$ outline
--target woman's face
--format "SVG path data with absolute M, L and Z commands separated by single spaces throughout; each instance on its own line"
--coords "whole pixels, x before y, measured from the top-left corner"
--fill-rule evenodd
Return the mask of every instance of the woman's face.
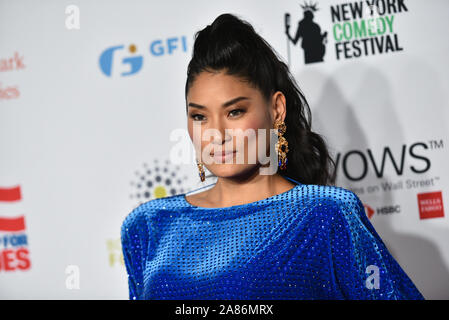
M 262 144 L 259 149 L 265 151 L 264 157 L 269 156 L 270 144 L 270 133 L 275 119 L 285 119 L 285 98 L 282 93 L 278 92 L 273 95 L 273 98 L 268 104 L 258 89 L 254 88 L 239 78 L 221 73 L 202 72 L 198 75 L 188 92 L 187 99 L 187 108 L 188 130 L 196 151 L 196 157 L 217 177 L 231 177 L 241 175 L 254 169 L 269 160 L 260 161 L 258 142 Z M 276 143 L 271 135 L 272 143 Z M 257 129 L 266 129 L 261 131 Z

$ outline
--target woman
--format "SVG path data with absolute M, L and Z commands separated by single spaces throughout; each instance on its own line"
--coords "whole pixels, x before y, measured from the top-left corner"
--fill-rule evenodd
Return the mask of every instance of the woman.
M 306 99 L 298 88 L 286 65 L 278 59 L 273 48 L 254 31 L 251 25 L 231 14 L 222 14 L 210 25 L 196 34 L 193 55 L 189 65 L 185 92 L 189 133 L 196 147 L 200 179 L 204 181 L 204 165 L 219 179 L 210 189 L 192 195 L 182 194 L 152 200 L 140 205 L 126 217 L 121 230 L 122 247 L 129 280 L 129 299 L 423 299 L 422 295 L 391 255 L 365 215 L 362 203 L 353 192 L 333 185 L 335 178 L 335 164 L 330 157 L 323 139 L 311 130 L 311 115 Z M 262 150 L 269 153 L 273 150 L 272 135 L 260 132 L 276 133 L 275 155 L 279 160 L 270 172 L 271 163 L 260 156 L 253 162 L 250 156 Z

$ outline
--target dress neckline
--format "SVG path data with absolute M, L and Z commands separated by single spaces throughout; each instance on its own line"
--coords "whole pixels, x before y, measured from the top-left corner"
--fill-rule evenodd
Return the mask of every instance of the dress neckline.
M 295 183 L 296 183 L 296 185 L 288 190 L 278 194 L 262 199 L 258 200 L 248 203 L 237 205 L 222 207 L 203 207 L 194 205 L 187 201 L 186 196 L 188 192 L 180 195 L 182 200 L 187 206 L 188 207 L 197 210 L 223 210 L 236 209 L 248 206 L 257 205 L 259 205 L 267 201 L 270 201 L 275 200 L 283 196 L 285 196 L 302 186 L 303 186 L 303 184 L 297 181 L 287 177 L 284 177 L 291 181 Z

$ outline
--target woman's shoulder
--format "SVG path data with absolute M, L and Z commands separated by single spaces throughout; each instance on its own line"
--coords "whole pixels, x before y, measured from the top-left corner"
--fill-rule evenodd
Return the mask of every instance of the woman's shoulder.
M 306 223 L 324 232 L 334 232 L 335 229 L 350 231 L 354 231 L 361 227 L 370 225 L 363 205 L 358 196 L 352 191 L 342 187 L 331 185 L 311 185 L 305 185 L 298 189 L 297 196 L 295 203 L 298 208 L 298 222 L 302 223 Z
M 317 199 L 333 201 L 337 201 L 344 202 L 357 200 L 358 196 L 352 191 L 348 189 L 339 186 L 333 185 L 324 185 L 308 184 L 304 184 L 303 187 L 298 189 L 303 195 Z
M 178 194 L 179 195 L 174 195 L 165 197 L 152 199 L 148 201 L 139 204 L 130 212 L 126 215 L 122 223 L 122 232 L 129 232 L 130 229 L 135 232 L 139 230 L 136 230 L 150 224 L 152 220 L 154 220 L 161 211 L 168 209 L 174 209 L 178 208 L 183 203 L 179 201 L 182 195 Z
M 333 185 L 324 185 L 308 184 L 298 189 L 298 197 L 303 201 L 311 206 L 325 209 L 331 207 L 342 212 L 351 212 L 353 211 L 359 213 L 363 207 L 363 205 L 359 197 L 351 190 L 341 187 Z

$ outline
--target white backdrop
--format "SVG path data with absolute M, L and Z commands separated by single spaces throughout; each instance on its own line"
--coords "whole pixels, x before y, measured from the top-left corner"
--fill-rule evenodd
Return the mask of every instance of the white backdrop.
M 191 56 L 194 34 L 223 13 L 233 13 L 250 22 L 289 64 L 312 109 L 314 130 L 324 135 L 338 162 L 338 185 L 353 190 L 362 200 L 373 224 L 392 253 L 427 299 L 449 298 L 449 221 L 444 209 L 449 187 L 447 161 L 449 69 L 447 59 L 449 48 L 445 33 L 449 26 L 449 3 L 444 0 L 378 1 L 379 15 L 370 16 L 366 1 L 318 1 L 314 20 L 327 35 L 326 50 L 322 62 L 305 63 L 301 40 L 294 44 L 285 36 L 284 15 L 290 13 L 290 36 L 294 36 L 303 14 L 300 1 L 172 1 L 15 1 L 0 0 L 0 299 L 128 299 L 128 284 L 120 246 L 120 226 L 125 216 L 137 205 L 154 198 L 188 191 L 215 181 L 209 180 L 200 185 L 192 154 L 187 163 L 176 164 L 171 152 L 180 145 L 192 149 L 187 139 L 184 92 L 187 65 Z M 358 37 L 350 32 L 364 24 L 367 29 Z M 179 132 L 184 141 L 174 140 Z

